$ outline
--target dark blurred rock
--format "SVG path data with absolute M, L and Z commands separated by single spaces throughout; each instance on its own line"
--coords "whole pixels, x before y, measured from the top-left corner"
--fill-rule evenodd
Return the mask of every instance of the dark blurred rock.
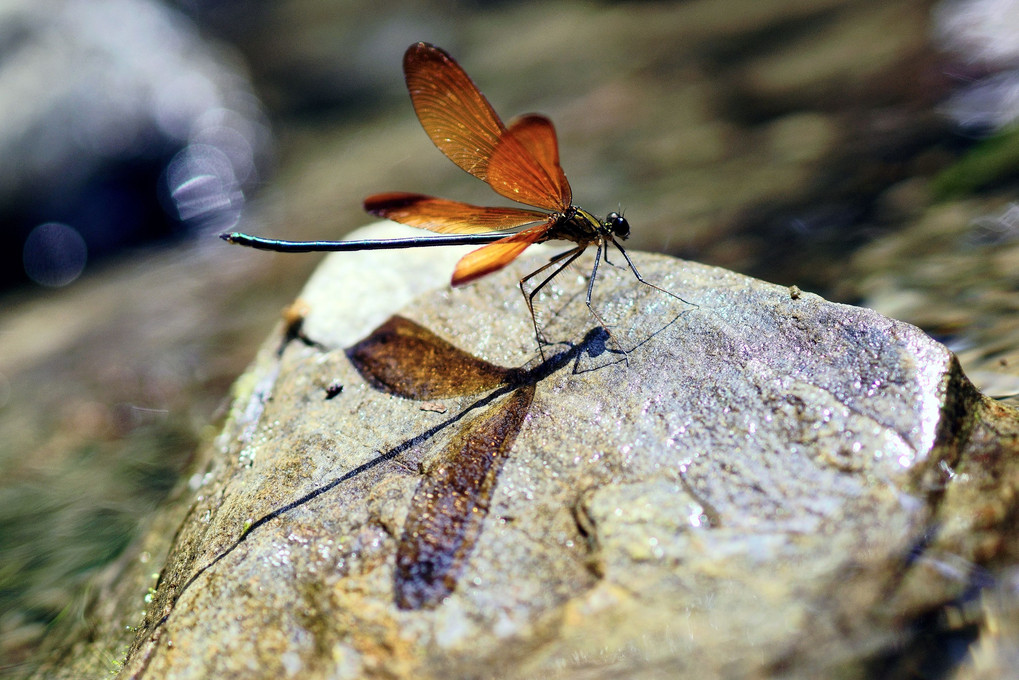
M 235 224 L 244 201 L 243 189 L 257 183 L 269 149 L 268 133 L 257 100 L 253 97 L 236 55 L 201 38 L 189 21 L 153 0 L 64 1 L 48 3 L 16 1 L 0 8 L 0 49 L 4 53 L 0 84 L 0 213 L 6 227 L 0 237 L 0 288 L 29 279 L 48 286 L 66 285 L 80 274 L 87 265 L 128 246 L 203 228 L 219 228 Z

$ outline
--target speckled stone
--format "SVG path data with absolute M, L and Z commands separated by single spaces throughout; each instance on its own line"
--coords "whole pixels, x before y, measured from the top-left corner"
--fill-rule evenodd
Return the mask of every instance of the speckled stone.
M 592 303 L 610 327 L 607 335 L 584 305 L 586 269 L 566 273 L 536 299 L 548 363 L 542 364 L 516 280 L 545 260 L 541 251 L 468 288 L 452 290 L 442 283 L 458 253 L 432 251 L 330 256 L 301 295 L 305 315 L 298 332 L 274 334 L 235 392 L 237 397 L 123 671 L 152 678 L 242 674 L 249 677 L 630 677 L 766 675 L 770 672 L 866 674 L 868 658 L 908 638 L 911 618 L 947 605 L 965 590 L 969 580 L 938 565 L 994 561 L 1006 549 L 992 540 L 1013 506 L 1016 413 L 985 399 L 970 386 L 949 351 L 907 323 L 711 267 L 643 253 L 631 254 L 646 279 L 682 296 L 690 305 L 638 283 L 627 269 L 602 267 Z M 373 388 L 353 367 L 345 350 L 397 311 L 472 355 L 499 365 L 528 368 L 536 391 L 484 508 L 479 530 L 450 594 L 432 607 L 400 608 L 394 600 L 394 558 L 416 489 L 459 432 L 506 403 L 497 392 L 422 403 Z M 343 392 L 327 400 L 327 389 L 338 383 Z M 994 498 L 996 513 L 979 514 Z

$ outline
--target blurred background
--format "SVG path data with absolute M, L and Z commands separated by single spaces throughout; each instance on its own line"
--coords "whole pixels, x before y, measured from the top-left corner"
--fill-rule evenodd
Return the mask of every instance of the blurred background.
M 0 675 L 30 672 L 51 628 L 79 620 L 97 574 L 122 555 L 169 493 L 185 487 L 194 453 L 213 436 L 231 386 L 321 257 L 272 255 L 229 247 L 214 236 L 227 228 L 291 239 L 336 238 L 370 220 L 359 207 L 366 194 L 402 189 L 484 204 L 500 204 L 493 192 L 455 167 L 432 146 L 414 117 L 402 80 L 401 54 L 420 39 L 443 46 L 463 65 L 504 118 L 538 110 L 554 119 L 575 202 L 600 215 L 622 207 L 634 230 L 631 247 L 695 259 L 883 312 L 918 325 L 958 353 L 969 376 L 987 394 L 1004 397 L 1019 392 L 1019 131 L 1019 0 L 689 0 L 678 2 L 421 2 L 283 0 L 267 4 L 232 0 L 0 0 Z

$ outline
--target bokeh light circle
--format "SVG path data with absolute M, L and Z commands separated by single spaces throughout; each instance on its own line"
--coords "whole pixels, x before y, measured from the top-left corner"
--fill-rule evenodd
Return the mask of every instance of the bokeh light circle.
M 84 270 L 87 260 L 87 244 L 77 230 L 65 224 L 53 222 L 48 222 L 35 227 L 25 240 L 23 250 L 23 264 L 26 275 L 38 284 L 49 287 L 62 287 L 76 280 Z

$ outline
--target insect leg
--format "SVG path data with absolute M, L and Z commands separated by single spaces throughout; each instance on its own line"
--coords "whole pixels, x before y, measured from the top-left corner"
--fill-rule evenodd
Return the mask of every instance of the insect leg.
M 596 278 L 600 260 L 604 257 L 605 261 L 611 265 L 607 258 L 607 248 L 604 239 L 599 241 L 593 269 L 589 280 L 586 298 L 586 304 L 590 313 L 596 319 L 599 324 L 622 352 L 628 364 L 628 358 L 626 350 L 613 338 L 611 332 L 608 330 L 609 326 L 598 312 L 592 307 L 592 298 L 594 283 Z
M 697 307 L 700 306 L 695 303 L 690 302 L 671 292 L 644 279 L 639 272 L 622 246 L 615 240 L 611 239 L 613 244 L 622 254 L 634 275 L 640 282 L 648 286 L 664 293 L 684 303 Z
M 610 261 L 608 256 L 609 254 L 609 250 L 607 247 L 603 249 L 603 258 L 606 263 L 614 267 L 616 267 L 616 265 Z
M 594 309 L 591 302 L 592 298 L 593 289 L 599 265 L 599 261 L 607 250 L 604 240 L 598 242 L 598 248 L 593 269 L 589 280 L 586 298 L 586 304 L 591 314 L 596 318 L 600 325 L 607 329 L 608 325 L 598 313 Z
M 519 286 L 527 304 L 534 325 L 535 335 L 543 360 L 545 359 L 541 340 L 533 307 L 533 300 L 537 293 L 550 281 L 584 252 L 587 246 L 581 245 L 573 249 L 559 254 L 554 257 L 546 264 L 519 280 Z M 555 271 L 528 293 L 524 287 L 525 283 L 547 269 L 563 260 L 565 260 Z

